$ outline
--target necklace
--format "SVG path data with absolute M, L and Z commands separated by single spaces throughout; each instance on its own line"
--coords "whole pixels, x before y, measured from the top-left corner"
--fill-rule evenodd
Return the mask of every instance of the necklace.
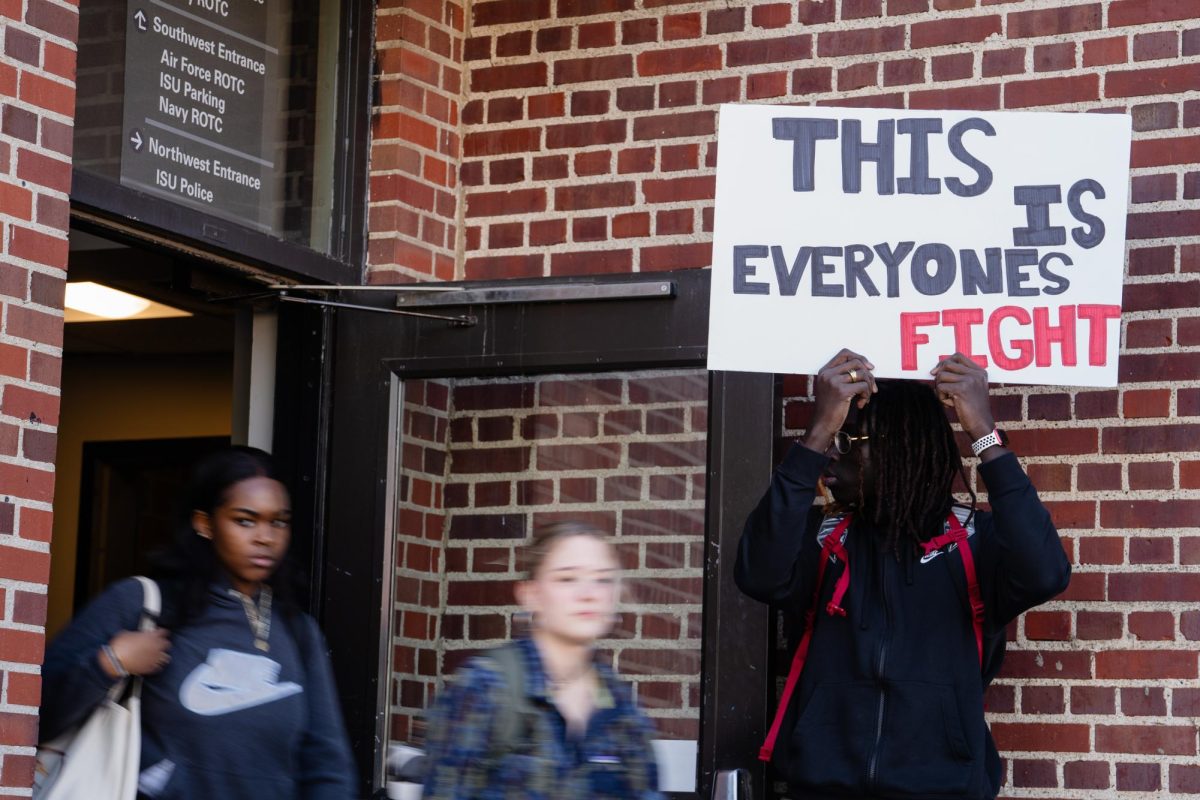
M 269 636 L 271 624 L 271 612 L 272 592 L 269 586 L 263 585 L 260 591 L 259 602 L 257 606 L 251 598 L 234 589 L 229 590 L 230 594 L 238 598 L 242 603 L 249 626 L 254 635 L 256 648 L 265 652 L 269 650 Z

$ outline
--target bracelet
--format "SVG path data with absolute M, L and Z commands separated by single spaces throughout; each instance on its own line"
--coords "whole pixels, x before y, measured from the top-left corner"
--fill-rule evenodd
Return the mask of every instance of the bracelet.
M 101 648 L 102 652 L 117 673 L 119 678 L 125 678 L 130 674 L 120 661 L 109 644 L 104 644 Z

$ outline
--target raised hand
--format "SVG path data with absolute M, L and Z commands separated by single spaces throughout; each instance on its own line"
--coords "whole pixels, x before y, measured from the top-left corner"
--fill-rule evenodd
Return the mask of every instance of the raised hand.
M 815 401 L 813 419 L 802 442 L 804 446 L 822 453 L 827 450 L 835 434 L 844 424 L 852 403 L 861 409 L 870 401 L 871 395 L 877 391 L 873 373 L 874 365 L 865 357 L 843 347 L 817 374 L 814 387 Z
M 954 408 L 962 428 L 974 440 L 982 437 L 993 431 L 995 424 L 990 408 L 987 372 L 971 359 L 961 353 L 956 353 L 938 363 L 931 371 L 938 396 L 946 406 Z

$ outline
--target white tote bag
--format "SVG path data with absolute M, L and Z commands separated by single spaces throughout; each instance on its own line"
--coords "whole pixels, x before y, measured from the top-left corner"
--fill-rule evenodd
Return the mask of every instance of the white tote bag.
M 124 700 L 126 681 L 119 682 L 80 726 L 39 747 L 33 793 L 36 800 L 135 800 L 138 782 L 141 737 L 140 698 L 142 680 L 141 676 L 132 678 L 132 686 Z M 138 576 L 144 590 L 143 609 L 139 630 L 154 630 L 161 605 L 159 589 L 155 581 Z

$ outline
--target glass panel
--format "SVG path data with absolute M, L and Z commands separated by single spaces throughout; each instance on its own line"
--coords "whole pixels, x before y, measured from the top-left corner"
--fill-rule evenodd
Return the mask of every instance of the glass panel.
M 290 3 L 160 0 L 144 3 L 98 0 L 80 5 L 77 108 L 74 132 L 74 166 L 134 189 L 326 253 L 330 245 L 333 147 L 331 101 L 335 94 L 340 4 L 334 0 L 321 0 L 318 10 Z
M 601 650 L 632 687 L 662 739 L 697 740 L 699 731 L 701 630 L 708 382 L 705 370 L 685 370 L 507 379 L 404 382 L 397 519 L 392 654 L 391 730 L 393 742 L 421 744 L 421 719 L 442 681 L 475 651 L 502 643 L 518 632 L 513 595 L 519 545 L 542 522 L 567 519 L 590 519 L 612 533 L 624 567 L 620 622 Z

